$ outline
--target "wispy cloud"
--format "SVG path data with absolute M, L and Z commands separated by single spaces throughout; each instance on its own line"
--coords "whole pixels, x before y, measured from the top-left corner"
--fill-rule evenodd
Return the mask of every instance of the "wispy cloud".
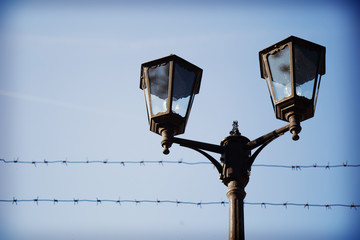
M 11 91 L 3 90 L 0 89 L 0 95 L 8 97 L 22 100 L 27 101 L 34 102 L 56 106 L 75 110 L 87 112 L 97 114 L 111 116 L 118 116 L 113 112 L 109 111 L 105 111 L 101 109 L 91 107 L 77 104 L 54 100 L 46 98 L 24 94 Z

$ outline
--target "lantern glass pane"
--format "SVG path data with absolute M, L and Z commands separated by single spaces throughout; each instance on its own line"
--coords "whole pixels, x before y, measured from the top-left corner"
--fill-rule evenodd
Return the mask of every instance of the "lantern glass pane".
M 275 100 L 272 92 L 270 86 L 270 81 L 268 77 L 266 78 L 266 82 L 270 96 L 271 102 L 274 109 L 274 102 Z
M 144 92 L 146 105 L 148 120 L 150 122 L 149 118 L 150 114 L 150 109 L 149 102 L 150 104 L 149 99 L 148 90 L 146 86 L 145 85 Z
M 314 109 L 316 109 L 318 95 L 319 93 L 320 84 L 321 80 L 321 76 L 322 75 L 318 74 L 318 79 L 316 85 L 315 94 L 314 105 Z
M 291 80 L 290 71 L 290 57 L 289 46 L 286 45 L 284 48 L 278 51 L 273 54 L 269 54 L 267 57 L 271 74 L 272 85 L 274 90 L 276 100 L 279 101 L 287 97 L 291 96 L 292 92 Z
M 196 74 L 193 72 L 185 68 L 181 65 L 177 63 L 175 63 L 173 83 L 172 106 L 172 112 L 178 114 L 182 117 L 186 116 L 187 111 L 192 94 L 193 90 L 193 86 L 195 81 Z
M 294 69 L 296 88 L 296 95 L 304 97 L 308 99 L 312 99 L 313 97 L 314 90 L 316 77 L 317 75 L 319 59 L 319 52 L 296 44 L 294 44 Z
M 151 105 L 152 115 L 158 115 L 156 114 L 167 112 L 168 108 L 168 102 L 169 70 L 169 63 L 167 63 L 154 67 L 152 67 L 148 69 L 148 74 L 150 87 L 150 91 Z

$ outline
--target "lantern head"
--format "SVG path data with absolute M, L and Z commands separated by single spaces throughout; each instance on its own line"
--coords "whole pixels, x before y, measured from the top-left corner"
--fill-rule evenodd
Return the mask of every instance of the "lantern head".
M 293 36 L 291 36 L 259 52 L 259 56 L 261 73 L 261 77 L 266 80 L 275 112 L 277 118 L 290 122 L 295 118 L 299 121 L 303 121 L 314 116 L 321 76 L 325 74 L 325 47 Z
M 148 119 L 151 131 L 164 136 L 164 129 L 168 134 L 175 135 L 184 133 L 194 97 L 199 91 L 202 73 L 202 69 L 175 55 L 171 55 L 166 57 L 144 63 L 141 66 L 140 88 L 144 90 Z

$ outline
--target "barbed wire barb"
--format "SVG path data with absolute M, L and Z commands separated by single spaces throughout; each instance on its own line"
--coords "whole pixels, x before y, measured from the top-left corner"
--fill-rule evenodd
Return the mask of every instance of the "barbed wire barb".
M 330 167 L 329 162 L 325 167 L 325 169 L 329 169 L 330 171 Z

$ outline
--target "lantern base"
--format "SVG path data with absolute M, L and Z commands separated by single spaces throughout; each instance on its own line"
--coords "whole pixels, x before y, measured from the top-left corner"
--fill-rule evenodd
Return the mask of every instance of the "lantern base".
M 162 130 L 165 129 L 170 130 L 174 136 L 177 135 L 184 133 L 186 124 L 186 119 L 178 114 L 174 113 L 169 113 L 155 116 L 150 119 L 150 131 L 154 132 L 160 135 L 162 135 Z
M 299 122 L 300 122 L 313 117 L 314 115 L 314 106 L 312 100 L 302 97 L 296 96 L 276 103 L 275 108 L 276 117 L 279 119 L 289 122 L 290 122 L 290 116 L 295 115 L 297 116 Z

